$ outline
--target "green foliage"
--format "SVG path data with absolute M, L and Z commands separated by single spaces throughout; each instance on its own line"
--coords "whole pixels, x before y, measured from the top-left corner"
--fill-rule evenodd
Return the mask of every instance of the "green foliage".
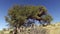
M 51 16 L 51 14 L 50 16 L 49 14 L 45 16 L 44 19 L 48 24 L 48 26 L 53 19 Z
M 15 27 L 19 27 L 24 24 L 28 17 L 32 15 L 32 16 L 36 18 L 40 18 L 40 17 L 36 15 L 40 14 L 42 17 L 43 12 L 46 13 L 47 11 L 45 7 L 41 6 L 24 6 L 18 5 L 14 5 L 13 7 L 8 10 L 8 14 L 5 18 L 8 23 L 12 26 Z M 51 17 L 49 15 L 49 18 L 47 17 L 45 18 L 49 19 Z M 51 20 L 50 19 L 50 21 L 51 21 Z
M 50 22 L 53 20 L 51 16 L 50 15 L 46 15 L 45 18 L 45 20 L 48 20 Z

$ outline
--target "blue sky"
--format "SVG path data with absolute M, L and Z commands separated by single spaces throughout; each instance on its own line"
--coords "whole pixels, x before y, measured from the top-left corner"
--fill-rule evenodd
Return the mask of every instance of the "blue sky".
M 5 20 L 4 16 L 6 16 L 9 8 L 15 4 L 24 5 L 42 5 L 46 7 L 48 11 L 52 16 L 53 18 L 53 22 L 52 20 L 53 23 L 58 22 L 60 22 L 60 14 L 59 16 L 60 12 L 60 0 L 0 0 L 0 31 L 3 27 L 4 28 L 8 27 L 5 25 L 7 24 Z

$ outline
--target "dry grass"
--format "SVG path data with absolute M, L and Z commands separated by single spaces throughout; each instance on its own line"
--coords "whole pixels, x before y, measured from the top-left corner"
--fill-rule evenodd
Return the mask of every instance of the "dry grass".
M 60 23 L 56 23 L 58 24 L 52 24 L 45 27 L 39 26 L 31 27 L 25 28 L 27 29 L 24 28 L 22 32 L 18 33 L 21 34 L 60 34 Z M 5 33 L 7 32 L 9 31 L 5 31 Z

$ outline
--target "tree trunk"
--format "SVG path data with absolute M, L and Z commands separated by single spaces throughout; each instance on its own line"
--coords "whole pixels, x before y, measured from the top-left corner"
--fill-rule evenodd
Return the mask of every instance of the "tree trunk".
M 20 34 L 20 28 L 17 27 L 17 33 Z
M 13 34 L 17 34 L 17 28 L 16 27 L 13 31 Z

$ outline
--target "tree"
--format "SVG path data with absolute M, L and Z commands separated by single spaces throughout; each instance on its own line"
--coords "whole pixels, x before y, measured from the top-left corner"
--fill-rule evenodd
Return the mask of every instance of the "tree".
M 22 26 L 26 22 L 26 20 L 28 20 L 30 18 L 30 19 L 34 19 L 40 21 L 42 20 L 47 22 L 48 21 L 47 19 L 50 19 L 51 16 L 49 16 L 49 18 L 48 17 L 46 17 L 47 19 L 44 18 L 42 18 L 43 15 L 47 15 L 48 14 L 46 8 L 44 6 L 21 6 L 21 5 L 14 5 L 13 7 L 8 10 L 8 15 L 5 17 L 6 18 L 6 20 L 9 23 L 9 25 L 15 27 L 15 28 L 20 28 L 20 26 Z M 50 21 L 50 20 L 49 20 Z

